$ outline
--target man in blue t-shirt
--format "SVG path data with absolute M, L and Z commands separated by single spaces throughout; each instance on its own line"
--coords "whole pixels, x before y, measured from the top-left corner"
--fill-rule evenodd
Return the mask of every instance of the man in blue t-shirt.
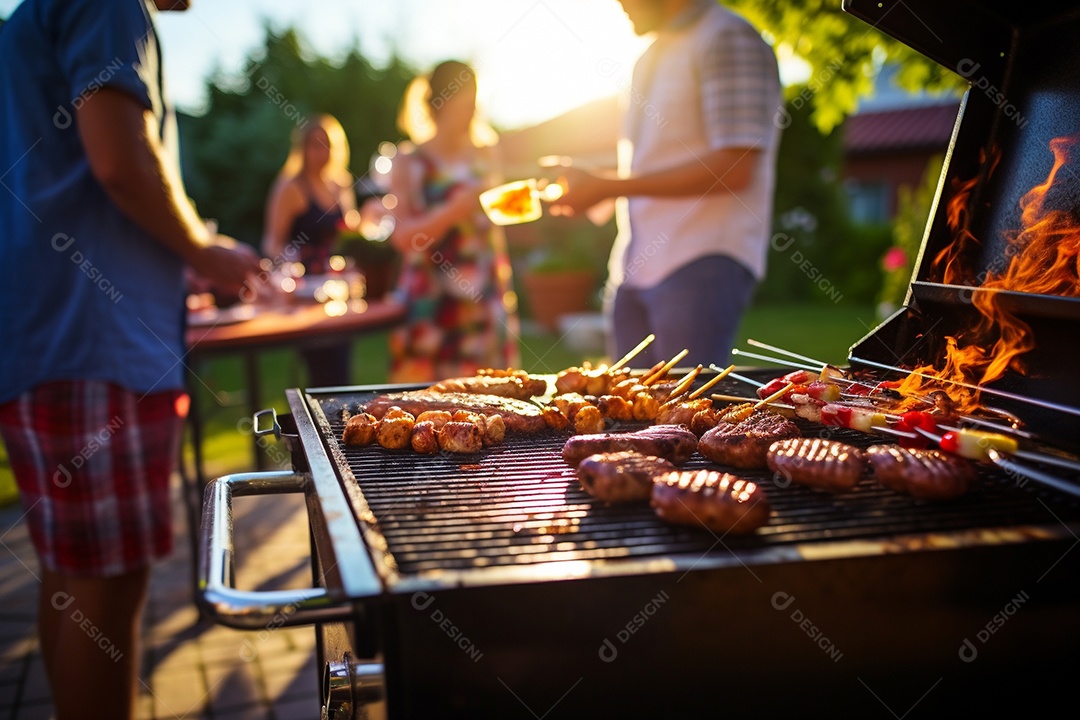
M 152 562 L 170 552 L 172 539 L 169 486 L 187 402 L 182 376 L 185 265 L 221 289 L 237 291 L 258 272 L 258 258 L 250 248 L 211 234 L 184 193 L 175 152 L 175 123 L 162 91 L 161 60 L 154 25 L 156 10 L 186 9 L 186 0 L 24 0 L 0 29 L 0 249 L 7 271 L 0 285 L 0 430 L 19 486 L 40 567 L 39 633 L 46 672 L 53 687 L 56 718 L 131 718 L 138 670 L 138 636 Z

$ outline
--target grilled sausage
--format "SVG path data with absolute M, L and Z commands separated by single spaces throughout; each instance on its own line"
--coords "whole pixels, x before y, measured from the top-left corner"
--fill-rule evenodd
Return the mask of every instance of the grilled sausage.
M 430 420 L 424 420 L 415 422 L 411 438 L 411 446 L 414 451 L 424 454 L 433 454 L 439 451 L 439 445 L 437 435 L 437 429 L 435 423 Z
M 347 445 L 353 445 L 364 446 L 372 444 L 375 440 L 378 421 L 375 417 L 367 413 L 360 413 L 350 417 L 345 426 L 342 439 L 343 443 Z
M 381 447 L 391 450 L 400 450 L 410 447 L 412 432 L 416 421 L 411 414 L 406 413 L 402 416 L 385 417 L 379 421 L 375 436 L 376 441 Z
M 641 454 L 662 457 L 678 465 L 684 464 L 694 452 L 698 444 L 697 437 L 683 426 L 663 425 L 649 427 L 635 432 L 621 433 L 610 432 L 587 435 L 580 435 L 570 438 L 564 445 L 562 456 L 565 461 L 575 467 L 586 457 L 598 453 L 624 451 L 635 451 Z
M 654 477 L 676 469 L 672 463 L 665 459 L 629 451 L 593 454 L 581 461 L 577 468 L 577 475 L 582 488 L 592 496 L 607 502 L 625 502 L 648 499 L 651 495 Z
M 504 441 L 506 429 L 505 423 L 500 415 L 491 415 L 486 417 L 482 416 L 484 425 L 482 442 L 484 446 L 498 445 Z
M 752 532 L 767 523 L 771 509 L 763 490 L 754 483 L 730 474 L 701 469 L 694 471 L 678 471 L 665 473 L 655 478 L 651 493 L 651 503 L 660 518 L 673 523 L 704 526 L 714 532 L 740 534 Z
M 768 467 L 796 483 L 832 492 L 850 491 L 858 482 L 866 464 L 861 450 L 844 443 L 816 438 L 794 438 L 774 443 L 769 449 L 767 459 Z
M 439 447 L 446 452 L 466 454 L 479 452 L 483 446 L 483 433 L 476 423 L 451 421 L 442 426 L 437 432 Z
M 874 445 L 867 449 L 866 457 L 877 480 L 886 487 L 921 499 L 936 500 L 952 499 L 966 494 L 977 479 L 975 468 L 970 462 L 960 457 L 932 449 L 903 448 L 897 445 Z
M 416 415 L 430 410 L 445 410 L 451 412 L 462 410 L 485 415 L 497 414 L 503 417 L 507 432 L 525 434 L 544 433 L 549 427 L 542 416 L 540 406 L 533 403 L 498 396 L 462 393 L 446 393 L 426 391 L 410 391 L 379 396 L 366 403 L 365 410 L 379 419 L 395 405 Z
M 766 456 L 771 444 L 782 439 L 799 437 L 801 433 L 793 423 L 777 414 L 766 411 L 759 411 L 735 425 L 721 424 L 706 432 L 701 438 L 698 449 L 701 454 L 717 463 L 739 468 L 752 469 L 762 469 L 766 467 Z

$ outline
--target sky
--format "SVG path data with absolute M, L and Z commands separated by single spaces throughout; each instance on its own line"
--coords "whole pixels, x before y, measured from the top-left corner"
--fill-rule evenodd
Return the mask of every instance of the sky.
M 423 70 L 446 58 L 464 59 L 476 67 L 480 81 L 480 103 L 491 121 L 501 128 L 519 127 L 543 120 L 598 97 L 614 94 L 628 84 L 632 63 L 649 42 L 635 35 L 617 0 L 192 0 L 191 9 L 183 13 L 160 13 L 157 24 L 163 48 L 167 88 L 176 106 L 192 113 L 202 109 L 204 80 L 215 69 L 238 75 L 245 56 L 261 44 L 266 22 L 276 29 L 295 26 L 311 51 L 327 57 L 339 57 L 357 41 L 363 53 L 377 63 L 397 48 L 397 53 Z M 21 0 L 0 0 L 0 16 L 8 16 Z

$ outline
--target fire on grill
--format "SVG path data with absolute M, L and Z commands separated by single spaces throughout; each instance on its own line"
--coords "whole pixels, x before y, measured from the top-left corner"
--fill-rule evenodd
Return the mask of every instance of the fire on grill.
M 845 0 L 844 8 L 951 68 L 974 68 L 1021 110 L 1025 125 L 1008 122 L 994 96 L 974 91 L 964 99 L 905 306 L 851 347 L 846 367 L 832 367 L 796 351 L 756 342 L 739 356 L 766 361 L 771 368 L 678 368 L 679 355 L 658 367 L 633 369 L 631 360 L 570 369 L 545 381 L 545 395 L 527 374 L 507 369 L 445 381 L 435 388 L 367 387 L 286 391 L 290 411 L 277 428 L 292 450 L 292 471 L 218 478 L 207 490 L 200 564 L 201 602 L 208 613 L 234 628 L 316 623 L 325 717 L 685 717 L 713 714 L 784 716 L 814 712 L 861 717 L 1042 710 L 1073 699 L 1061 671 L 1075 666 L 1080 639 L 1080 500 L 1080 387 L 1072 359 L 1080 356 L 1078 268 L 1080 195 L 1071 158 L 1080 110 L 1080 15 L 1070 2 L 1029 3 Z M 232 587 L 231 498 L 258 492 L 304 492 L 312 529 L 314 587 L 290 592 L 249 592 Z M 466 440 L 444 448 L 438 431 L 454 425 Z M 493 416 L 504 422 L 502 440 L 485 436 Z

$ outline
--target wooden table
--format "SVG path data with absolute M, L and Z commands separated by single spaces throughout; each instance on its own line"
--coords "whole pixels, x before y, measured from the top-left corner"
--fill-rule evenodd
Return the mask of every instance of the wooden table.
M 225 355 L 239 355 L 243 357 L 247 388 L 249 417 L 262 409 L 261 388 L 258 357 L 262 351 L 281 348 L 304 349 L 340 343 L 345 338 L 354 338 L 398 324 L 405 317 L 405 306 L 392 300 L 370 301 L 362 312 L 350 311 L 337 317 L 328 316 L 322 304 L 312 303 L 277 309 L 258 309 L 254 317 L 238 322 L 189 327 L 186 337 L 191 367 L 211 357 Z M 202 421 L 195 398 L 196 388 L 192 387 L 192 401 L 190 413 L 196 482 L 200 492 L 206 481 L 202 463 Z M 259 448 L 259 439 L 252 433 L 256 468 L 264 469 L 265 459 Z

